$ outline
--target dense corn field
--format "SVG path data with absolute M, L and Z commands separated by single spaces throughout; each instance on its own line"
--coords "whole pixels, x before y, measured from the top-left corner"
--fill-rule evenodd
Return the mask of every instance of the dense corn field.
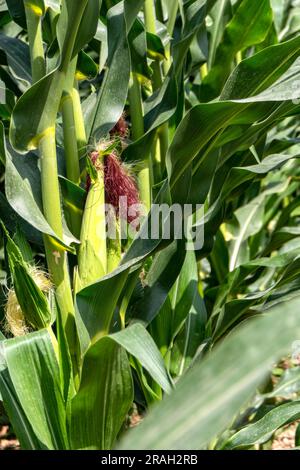
M 290 425 L 289 447 L 300 448 L 300 288 L 300 127 L 300 0 L 0 0 L 0 424 L 8 424 L 23 449 L 40 450 L 182 449 L 201 450 L 269 449 L 279 447 L 275 437 Z

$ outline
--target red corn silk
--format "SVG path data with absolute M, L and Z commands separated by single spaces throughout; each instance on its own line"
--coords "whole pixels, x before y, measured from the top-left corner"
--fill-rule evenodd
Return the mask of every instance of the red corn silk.
M 99 153 L 96 151 L 95 151 L 90 154 L 90 158 L 92 162 L 96 169 L 101 169 L 101 164 L 99 160 Z
M 86 179 L 85 188 L 86 192 L 89 192 L 91 185 L 91 178 L 89 174 L 88 174 Z
M 135 180 L 129 173 L 125 166 L 115 154 L 112 153 L 104 157 L 104 179 L 105 187 L 106 203 L 111 204 L 115 210 L 118 217 L 119 215 L 119 203 L 120 197 L 127 197 L 127 209 L 136 204 L 139 204 L 139 195 Z M 133 214 L 127 215 L 127 220 L 129 224 L 139 216 L 138 210 L 132 210 Z
M 125 113 L 123 113 L 121 117 L 120 117 L 118 121 L 110 132 L 110 135 L 113 136 L 118 136 L 121 138 L 126 138 L 128 135 L 128 125 L 125 118 Z
M 104 174 L 105 198 L 106 203 L 112 205 L 114 208 L 117 216 L 119 216 L 119 203 L 121 197 L 127 197 L 127 208 L 123 208 L 127 210 L 127 221 L 130 223 L 137 218 L 138 218 L 139 214 L 138 210 L 131 210 L 130 216 L 128 213 L 128 209 L 132 206 L 139 203 L 139 195 L 135 180 L 129 173 L 127 169 L 116 154 L 112 153 L 108 155 L 99 158 L 99 153 L 95 151 L 91 153 L 90 158 L 92 163 L 98 171 L 102 169 L 102 165 L 101 161 L 103 157 L 104 166 L 103 164 Z M 86 183 L 86 190 L 89 191 L 91 184 L 91 177 L 88 175 Z

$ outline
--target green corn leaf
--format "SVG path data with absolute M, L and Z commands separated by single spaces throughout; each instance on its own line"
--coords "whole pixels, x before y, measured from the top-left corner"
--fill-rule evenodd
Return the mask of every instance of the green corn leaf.
M 198 270 L 195 255 L 193 251 L 187 251 L 186 256 L 180 275 L 177 280 L 172 297 L 172 302 L 175 307 L 172 324 L 172 338 L 174 338 L 180 330 L 186 319 L 186 317 L 193 305 L 198 291 Z
M 26 6 L 40 18 L 47 74 L 30 88 L 31 76 L 27 24 L 23 0 L 0 1 L 0 115 L 4 121 L 0 126 L 0 213 L 11 238 L 0 237 L 0 285 L 14 287 L 30 327 L 40 331 L 12 340 L 0 336 L 0 396 L 23 449 L 112 449 L 122 439 L 121 448 L 244 448 L 270 439 L 279 427 L 298 417 L 298 411 L 281 404 L 283 400 L 297 400 L 299 385 L 298 366 L 284 372 L 275 387 L 269 387 L 271 367 L 291 353 L 293 359 L 297 353 L 300 332 L 296 315 L 299 308 L 300 264 L 298 133 L 300 59 L 299 8 L 293 0 L 149 0 L 148 5 L 142 0 L 26 0 Z M 166 236 L 171 217 L 167 208 L 157 221 L 155 205 L 151 209 L 134 239 L 123 240 L 118 246 L 117 265 L 111 264 L 111 243 L 83 245 L 90 242 L 106 217 L 88 219 L 87 204 L 96 211 L 99 193 L 93 193 L 94 183 L 108 175 L 96 174 L 88 155 L 100 143 L 107 140 L 107 152 L 118 152 L 134 173 L 149 167 L 152 202 L 159 204 L 193 204 L 192 233 L 201 235 L 204 244 L 189 252 L 186 241 Z M 49 212 L 42 194 L 40 169 L 45 167 L 33 150 L 55 133 L 63 227 L 58 238 L 42 215 Z M 54 241 L 51 272 L 55 274 L 61 251 L 66 251 L 63 278 L 70 287 L 68 300 L 61 292 L 61 275 L 54 278 L 58 296 L 69 305 L 56 305 L 53 291 L 48 302 L 35 284 L 30 270 L 36 260 L 44 265 L 44 239 Z M 73 135 L 72 143 L 80 142 L 80 184 L 65 179 L 65 155 L 60 98 L 75 85 L 82 101 L 83 121 L 78 100 L 73 124 L 71 107 L 64 137 Z M 139 139 L 131 141 L 135 133 L 135 108 L 132 103 L 131 72 L 139 81 Z M 110 131 L 124 112 L 129 129 L 124 137 Z M 135 414 L 145 408 L 145 416 L 138 430 L 130 430 Z M 4 319 L 5 287 L 0 287 L 0 321 Z M 157 239 L 149 235 L 149 221 L 161 229 Z M 87 202 L 85 188 L 87 176 L 93 181 Z M 101 185 L 102 202 L 111 198 Z M 77 156 L 76 144 L 66 156 L 72 158 Z M 48 326 L 55 320 L 56 339 Z M 73 245 L 80 237 L 82 242 L 76 251 Z M 122 183 L 117 177 L 114 182 L 121 189 Z M 77 59 L 76 82 L 72 84 Z
M 131 29 L 136 18 L 136 17 L 143 6 L 144 0 L 125 0 L 124 7 L 125 18 L 127 31 L 129 32 Z
M 29 421 L 36 436 L 44 447 L 48 449 L 65 449 L 69 447 L 66 428 L 66 413 L 61 390 L 58 365 L 48 332 L 46 330 L 42 330 L 19 338 L 8 340 L 2 342 L 3 354 L 9 375 L 14 389 L 26 418 Z M 9 393 L 8 400 L 11 400 Z
M 107 37 L 108 45 L 107 69 L 103 83 L 97 97 L 90 95 L 94 105 L 89 107 L 88 118 L 86 121 L 87 138 L 93 142 L 105 136 L 109 130 L 113 127 L 123 112 L 126 101 L 130 75 L 130 53 L 129 44 L 127 38 L 134 24 L 137 14 L 143 5 L 143 0 L 122 0 L 112 7 L 108 13 Z M 140 40 L 137 48 L 141 49 Z M 143 67 L 144 73 L 146 73 L 145 67 Z
M 231 19 L 232 15 L 231 9 L 231 5 L 229 0 L 220 0 L 212 9 L 210 13 L 213 23 L 212 27 L 210 28 L 211 38 L 209 46 L 209 58 L 208 63 L 209 69 L 214 64 L 215 60 L 216 50 L 222 38 L 226 24 Z
M 223 39 L 217 49 L 216 54 L 215 63 L 207 76 L 203 81 L 201 89 L 201 95 L 202 101 L 209 101 L 217 97 L 220 93 L 225 82 L 231 71 L 232 63 L 236 54 L 250 46 L 262 42 L 265 38 L 272 23 L 273 18 L 272 11 L 269 0 L 243 0 L 232 19 L 225 29 Z M 239 38 L 238 42 L 236 39 L 237 35 Z
M 130 50 L 131 66 L 131 72 L 137 75 L 141 82 L 149 80 L 151 77 L 151 72 L 150 68 L 147 63 L 147 47 L 146 32 L 145 27 L 141 21 L 138 18 L 134 23 L 128 35 L 128 42 Z
M 74 45 L 73 50 L 72 57 L 76 56 L 80 51 L 94 36 L 96 32 L 97 26 L 102 0 L 95 0 L 92 2 L 85 2 L 86 6 L 80 22 Z M 73 2 L 69 2 L 69 6 L 68 7 L 69 11 L 74 10 L 74 6 Z
M 125 349 L 138 360 L 151 376 L 162 388 L 165 392 L 170 393 L 172 389 L 172 383 L 166 371 L 163 360 L 152 338 L 145 328 L 141 324 L 136 323 L 121 331 L 108 336 Z
M 284 17 L 286 12 L 289 8 L 290 5 L 289 5 L 285 3 L 281 2 L 281 0 L 271 0 L 271 4 L 274 15 L 274 19 L 277 31 L 280 32 L 282 28 L 284 21 Z
M 72 227 L 75 236 L 78 240 L 80 237 L 80 230 L 83 213 L 86 200 L 86 191 L 63 176 L 59 176 L 60 187 L 62 192 L 62 201 L 67 224 Z M 77 230 L 75 230 L 71 222 L 77 219 Z
M 288 288 L 291 283 L 298 278 L 299 272 L 299 256 L 296 256 L 296 258 L 283 266 L 283 269 L 279 271 L 279 275 L 276 281 L 266 288 L 261 288 L 257 291 L 241 299 L 235 299 L 226 303 L 218 318 L 214 334 L 214 338 L 219 338 L 235 323 L 245 314 L 252 314 L 257 311 L 263 311 L 276 304 L 276 300 L 273 304 L 271 299 L 269 304 L 269 298 L 272 299 L 271 294 L 273 293 L 275 298 L 277 293 L 280 292 L 280 288 L 284 286 Z M 268 259 L 264 262 L 266 263 L 260 262 L 262 267 L 264 263 L 266 267 L 272 266 L 272 263 L 268 263 Z M 281 300 L 280 297 L 277 302 L 279 303 L 285 300 L 284 296 Z M 258 307 L 254 307 L 259 303 Z
M 142 225 L 139 232 L 136 236 L 123 258 L 120 264 L 121 269 L 131 268 L 146 260 L 149 256 L 157 253 L 162 247 L 167 248 L 174 240 L 164 240 L 163 247 L 161 238 L 151 238 L 149 235 L 149 228 L 152 223 L 157 223 L 157 212 L 151 207 L 148 217 Z M 166 253 L 162 252 L 162 261 L 158 263 L 160 269 L 153 273 L 151 283 L 157 288 L 157 292 L 161 293 L 159 286 L 163 283 L 171 288 L 181 268 L 181 263 L 184 259 L 184 254 L 178 248 L 176 240 L 172 247 L 168 249 Z M 162 296 L 159 294 L 158 305 L 156 302 L 152 310 L 151 302 L 145 302 L 150 308 L 150 312 L 145 315 L 138 315 L 137 318 L 147 323 L 153 319 L 152 314 L 158 312 L 166 297 L 168 291 L 164 291 Z M 165 181 L 160 190 L 155 201 L 158 204 L 169 203 L 169 189 Z M 162 233 L 170 228 L 170 213 L 162 211 Z M 177 274 L 172 269 L 168 269 L 168 265 L 178 268 Z M 151 294 L 152 290 L 149 290 L 149 294 L 155 299 L 155 295 Z M 180 253 L 180 259 L 176 258 L 176 253 Z M 162 283 L 159 281 L 160 275 L 162 278 Z M 178 241 L 179 245 L 182 242 Z
M 15 103 L 15 98 L 13 93 L 5 86 L 4 82 L 0 81 L 0 117 L 4 120 L 9 120 Z
M 169 243 L 168 247 L 156 254 L 146 279 L 147 287 L 141 300 L 136 303 L 133 314 L 134 318 L 141 321 L 146 325 L 150 324 L 159 312 L 165 301 L 171 288 L 175 282 L 180 272 L 185 259 L 185 240 L 176 240 Z
M 43 0 L 24 0 L 24 4 L 25 8 L 27 6 L 33 10 L 35 14 L 39 15 L 37 16 L 42 16 L 45 14 L 46 8 L 45 1 Z
M 99 139 L 105 136 L 114 125 L 122 113 L 126 101 L 130 75 L 130 57 L 127 39 L 127 32 L 124 13 L 124 2 L 123 0 L 109 10 L 107 32 L 108 30 L 108 50 L 107 71 L 97 99 L 97 105 L 93 108 L 87 135 L 93 139 Z
M 8 203 L 4 195 L 1 192 L 0 197 L 0 205 L 1 217 L 6 228 L 11 232 L 16 231 L 18 226 L 19 226 L 25 235 L 28 241 L 32 242 L 37 246 L 42 246 L 42 237 L 40 233 L 30 225 L 16 213 Z
M 97 64 L 93 61 L 91 57 L 83 51 L 79 51 L 78 58 L 76 68 L 76 78 L 79 80 L 91 80 L 95 78 L 97 76 L 98 70 Z
M 151 323 L 151 333 L 159 346 L 159 349 L 165 353 L 171 345 L 182 328 L 197 301 L 198 287 L 198 276 L 196 259 L 193 251 L 187 251 L 185 257 L 180 274 L 177 278 L 161 310 Z
M 204 449 L 214 437 L 224 430 L 239 410 L 253 395 L 257 386 L 263 381 L 273 362 L 289 350 L 293 341 L 300 336 L 298 317 L 299 299 L 290 302 L 274 308 L 263 318 L 252 321 L 230 336 L 203 361 L 197 364 L 193 368 L 179 383 L 175 392 L 152 410 L 139 428 L 130 432 L 121 442 L 120 449 L 195 449 Z
M 252 98 L 247 98 L 247 102 L 254 102 L 259 103 L 265 101 L 284 101 L 288 99 L 294 101 L 296 105 L 299 99 L 298 96 L 299 95 L 298 88 L 300 67 L 299 66 L 300 62 L 298 58 L 293 65 L 289 68 L 287 72 L 282 75 L 273 85 L 263 92 L 259 94 Z M 239 101 L 243 102 L 243 100 L 239 100 Z M 286 91 L 289 90 L 289 92 Z
M 202 26 L 206 16 L 209 12 L 216 2 L 216 0 L 194 0 L 194 1 L 187 3 L 183 5 L 184 13 L 184 23 L 182 35 L 180 39 L 174 46 L 174 65 L 175 71 L 177 76 L 179 76 L 185 61 L 188 52 L 191 44 L 195 36 L 199 30 Z
M 204 23 L 199 30 L 190 47 L 190 51 L 191 59 L 187 62 L 189 71 L 198 70 L 198 67 L 200 67 L 200 71 L 204 69 L 202 67 L 206 68 L 206 63 L 208 59 L 208 34 L 207 29 Z
M 287 399 L 292 398 L 294 394 L 299 392 L 300 388 L 300 367 L 293 367 L 295 368 L 286 369 L 278 382 L 272 391 L 273 392 L 268 392 L 260 395 L 262 398 L 266 399 L 270 398 L 279 397 Z
M 50 326 L 52 318 L 48 301 L 44 294 L 38 286 L 30 272 L 28 264 L 24 260 L 21 252 L 2 225 L 7 240 L 6 245 L 6 249 L 8 257 L 9 266 L 12 277 L 14 287 L 18 301 L 26 321 L 33 329 L 42 329 Z
M 240 114 L 246 105 L 241 105 L 237 103 L 221 102 L 219 103 L 203 104 L 196 106 L 190 110 L 181 122 L 177 129 L 173 140 L 168 150 L 167 159 L 167 166 L 169 177 L 169 183 L 173 192 L 173 202 L 176 202 L 175 196 L 174 192 L 177 190 L 175 185 L 189 167 L 193 160 L 210 140 L 223 128 L 231 124 L 235 117 Z M 179 186 L 178 191 L 182 191 L 180 185 L 176 185 Z
M 175 339 L 172 351 L 170 369 L 172 374 L 176 377 L 182 376 L 184 372 L 188 370 L 191 366 L 198 358 L 198 356 L 206 336 L 205 331 L 205 327 L 207 318 L 207 314 L 204 302 L 200 295 L 196 293 L 188 316 L 182 329 Z
M 114 311 L 121 293 L 126 281 L 129 271 L 128 267 L 124 266 L 119 268 L 112 273 L 103 277 L 102 279 L 78 292 L 76 296 L 76 322 L 79 333 L 79 337 L 82 354 L 87 350 L 91 342 L 93 343 L 103 336 L 108 334 Z
M 299 227 L 294 227 L 291 226 L 287 227 L 283 227 L 273 233 L 271 239 L 269 243 L 266 247 L 263 254 L 266 255 L 279 248 L 287 242 L 291 240 L 300 236 Z
M 268 296 L 272 290 L 276 290 L 276 283 L 266 290 L 258 292 L 242 299 L 237 299 L 231 300 L 232 293 L 236 291 L 243 282 L 247 276 L 251 276 L 259 269 L 263 267 L 273 269 L 280 268 L 284 269 L 293 264 L 293 260 L 299 256 L 299 249 L 287 253 L 276 255 L 270 258 L 261 258 L 253 260 L 246 264 L 240 266 L 230 273 L 219 292 L 217 296 L 211 318 L 212 321 L 219 314 L 215 335 L 222 335 L 227 328 L 241 317 L 250 307 L 254 306 L 258 299 Z M 284 276 L 278 280 L 279 284 Z M 266 307 L 266 303 L 262 309 Z
M 36 229 L 51 236 L 56 242 L 58 246 L 73 252 L 75 250 L 69 245 L 74 242 L 78 244 L 78 240 L 69 231 L 66 226 L 64 232 L 65 240 L 60 240 L 47 222 L 42 212 L 42 203 L 40 173 L 37 163 L 37 157 L 33 154 L 29 154 L 25 156 L 21 156 L 13 152 L 9 152 L 6 148 L 3 125 L 0 132 L 1 138 L 1 142 L 4 149 L 6 162 L 5 188 L 7 200 L 13 209 L 24 219 Z
M 27 28 L 24 4 L 23 0 L 8 0 L 6 1 L 9 12 L 14 21 L 18 24 L 23 28 L 25 29 Z
M 33 265 L 34 261 L 33 254 L 31 247 L 26 238 L 23 232 L 20 228 L 19 226 L 18 226 L 15 233 L 14 232 L 13 240 L 19 249 L 25 262 Z
M 153 60 L 163 60 L 166 58 L 165 53 L 164 45 L 163 45 L 162 41 L 158 35 L 147 32 L 147 53 L 149 58 Z
M 238 187 L 242 183 L 256 176 L 264 175 L 283 166 L 289 161 L 295 158 L 299 158 L 299 155 L 292 155 L 276 154 L 267 156 L 262 162 L 258 164 L 241 167 L 232 167 L 226 179 L 221 191 L 220 197 L 221 199 L 227 196 L 231 193 L 234 188 Z
M 8 65 L 14 77 L 18 80 L 18 84 L 23 92 L 27 88 L 31 82 L 31 71 L 29 49 L 28 45 L 19 39 L 10 37 L 0 33 L 0 49 L 4 51 L 6 55 L 7 59 Z
M 60 11 L 61 5 L 61 0 L 44 0 L 46 8 L 51 8 L 53 11 L 58 12 Z
M 275 431 L 287 423 L 299 419 L 300 415 L 300 404 L 298 400 L 294 402 L 288 403 L 278 406 L 265 415 L 264 417 L 256 422 L 245 427 L 229 438 L 226 443 L 222 447 L 227 450 L 236 448 L 249 446 L 263 443 L 269 440 Z
M 223 100 L 232 99 L 241 99 L 257 95 L 261 93 L 276 82 L 289 68 L 296 60 L 299 55 L 300 43 L 300 36 L 282 43 L 274 45 L 264 49 L 260 52 L 242 61 L 231 74 L 224 87 L 220 98 Z M 291 76 L 295 77 L 295 70 L 291 70 Z
M 138 268 L 145 259 L 151 254 L 155 253 L 161 243 L 161 239 L 148 239 L 147 235 L 148 233 L 146 222 L 121 261 L 120 266 L 112 273 L 104 277 L 96 283 L 88 286 L 77 294 L 76 299 L 77 308 L 76 319 L 82 353 L 86 351 L 91 341 L 95 341 L 97 338 L 107 334 L 110 323 L 112 319 L 113 312 L 126 281 L 129 271 L 133 271 Z M 154 289 L 149 290 L 149 295 L 144 304 L 149 308 L 149 312 L 137 314 L 137 318 L 147 323 L 157 314 L 177 276 L 175 271 L 169 267 L 176 266 L 177 274 L 181 271 L 180 259 L 184 260 L 184 254 L 175 248 L 177 245 L 168 252 L 162 252 L 162 258 L 158 263 L 161 267 L 155 272 L 153 272 L 153 283 Z M 163 291 L 160 287 L 164 283 L 167 287 L 155 302 L 152 307 L 150 298 L 155 299 L 156 297 L 155 293 Z M 178 260 L 178 252 L 181 256 Z M 104 297 L 107 301 L 103 302 Z M 103 312 L 99 315 L 100 310 Z
M 132 381 L 129 362 L 125 351 L 108 337 L 99 340 L 89 349 L 84 357 L 80 387 L 72 402 L 71 426 L 70 431 L 72 449 L 99 450 L 111 449 L 130 408 L 133 397 Z
M 172 118 L 176 110 L 177 102 L 177 83 L 172 69 L 166 78 L 161 88 L 150 97 L 144 104 L 145 115 L 144 118 L 144 124 L 145 132 L 142 137 L 128 146 L 123 152 L 124 159 L 128 161 L 136 161 L 138 154 L 139 160 L 147 158 L 149 154 L 154 136 L 155 130 Z
M 238 225 L 238 229 L 233 231 L 232 235 L 234 239 L 232 245 L 231 256 L 229 268 L 231 272 L 239 263 L 239 255 L 243 245 L 247 239 L 260 231 L 264 224 L 264 215 L 266 200 L 270 194 L 279 194 L 286 189 L 286 185 L 278 184 L 280 185 L 275 185 L 268 190 L 268 189 L 244 206 L 241 207 L 236 210 L 234 215 Z
M 99 61 L 99 71 L 101 72 L 103 69 L 107 60 L 108 53 L 107 42 L 107 30 L 106 26 L 101 19 L 100 19 L 98 23 L 96 34 L 94 39 L 98 41 L 99 43 L 100 48 Z
M 179 179 L 188 169 L 194 158 L 197 157 L 197 166 L 195 163 L 194 174 L 198 168 L 201 152 L 209 142 L 211 151 L 213 147 L 213 142 L 217 140 L 219 134 L 227 127 L 236 124 L 250 124 L 253 119 L 252 111 L 262 113 L 261 118 L 267 110 L 263 107 L 254 109 L 251 104 L 247 104 L 246 98 L 243 103 L 231 102 L 216 102 L 208 104 L 201 104 L 191 109 L 180 123 L 175 134 L 173 141 L 168 150 L 167 159 L 167 166 L 172 194 L 174 203 L 179 198 L 182 191 L 182 186 L 177 183 Z M 287 91 L 285 99 L 293 99 L 295 94 L 294 89 L 290 95 Z M 276 102 L 276 92 L 273 97 Z M 266 76 L 269 76 L 270 72 L 269 70 Z M 259 119 L 258 115 L 255 119 Z M 182 144 L 186 141 L 186 145 Z
M 87 4 L 87 0 L 80 0 L 74 8 L 74 3 L 69 0 L 64 0 L 62 7 L 62 11 L 57 26 L 57 35 L 60 48 L 61 58 L 59 66 L 53 71 L 31 87 L 19 100 L 14 110 L 11 123 L 10 132 L 10 139 L 13 146 L 17 151 L 24 152 L 37 147 L 41 137 L 49 131 L 54 125 L 59 107 L 69 63 L 73 56 L 78 53 L 78 47 L 81 46 L 88 36 L 80 30 L 84 24 L 89 38 L 96 27 L 99 8 L 99 2 L 89 2 L 89 6 L 85 8 Z M 27 108 L 31 107 L 36 111 L 30 114 L 30 119 L 28 119 Z
M 67 421 L 68 425 L 70 421 L 71 407 L 71 401 L 75 394 L 75 388 L 73 376 L 72 365 L 70 353 L 67 341 L 65 332 L 63 328 L 62 319 L 59 307 L 55 300 L 55 305 L 57 313 L 56 318 L 57 339 L 58 345 L 58 360 L 59 364 L 60 378 L 61 388 L 66 410 Z
M 295 439 L 295 449 L 299 449 L 300 441 L 300 430 L 299 423 L 296 430 Z
M 14 428 L 15 433 L 18 435 L 18 439 L 23 449 L 32 450 L 45 450 L 45 446 L 39 441 L 30 423 L 25 414 L 13 385 L 11 378 L 7 369 L 2 350 L 2 346 L 0 343 L 0 400 L 4 402 L 5 408 L 11 422 Z

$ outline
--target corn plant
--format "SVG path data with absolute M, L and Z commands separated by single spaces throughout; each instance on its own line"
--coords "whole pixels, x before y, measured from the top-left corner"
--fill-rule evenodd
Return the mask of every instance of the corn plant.
M 1 304 L 0 361 L 0 399 L 23 449 L 181 449 L 223 449 L 250 448 L 268 443 L 276 430 L 300 417 L 299 316 L 300 231 L 298 225 L 300 203 L 298 153 L 300 25 L 300 5 L 298 1 L 262 0 L 8 0 L 0 2 L 1 170 L 0 215 L 2 231 L 0 257 Z M 274 386 L 269 382 L 272 366 L 291 353 L 291 366 Z M 129 430 L 137 409 L 143 421 L 136 430 Z

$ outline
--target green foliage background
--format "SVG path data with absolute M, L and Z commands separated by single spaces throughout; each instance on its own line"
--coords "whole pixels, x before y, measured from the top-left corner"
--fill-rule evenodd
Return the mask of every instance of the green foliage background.
M 23 449 L 232 449 L 268 446 L 276 430 L 300 417 L 300 366 L 296 356 L 300 332 L 299 274 L 300 270 L 299 190 L 300 2 L 286 0 L 79 0 L 9 0 L 0 2 L 0 111 L 1 123 L 0 156 L 0 216 L 2 223 L 0 258 L 0 320 L 0 397 Z M 87 194 L 85 183 L 87 172 L 91 172 L 89 153 L 106 140 L 124 112 L 129 129 L 125 141 L 114 144 L 122 161 L 131 166 L 151 222 L 153 203 L 203 205 L 203 210 L 192 214 L 192 229 L 204 232 L 204 246 L 187 251 L 185 240 L 144 239 L 145 223 L 134 239 L 119 245 L 114 256 L 108 241 L 97 238 L 94 228 L 104 222 L 93 213 L 87 201 L 104 193 L 102 172 L 94 172 L 92 188 Z M 27 333 L 15 338 L 4 328 L 7 291 L 13 288 L 29 329 Z M 34 277 L 34 265 L 48 270 L 54 287 L 50 295 L 44 294 Z M 280 370 L 281 378 L 271 381 L 271 370 L 283 357 L 289 357 L 289 368 Z M 136 430 L 128 430 L 133 407 L 146 417 Z M 162 222 L 162 232 L 169 222 L 168 216 Z

